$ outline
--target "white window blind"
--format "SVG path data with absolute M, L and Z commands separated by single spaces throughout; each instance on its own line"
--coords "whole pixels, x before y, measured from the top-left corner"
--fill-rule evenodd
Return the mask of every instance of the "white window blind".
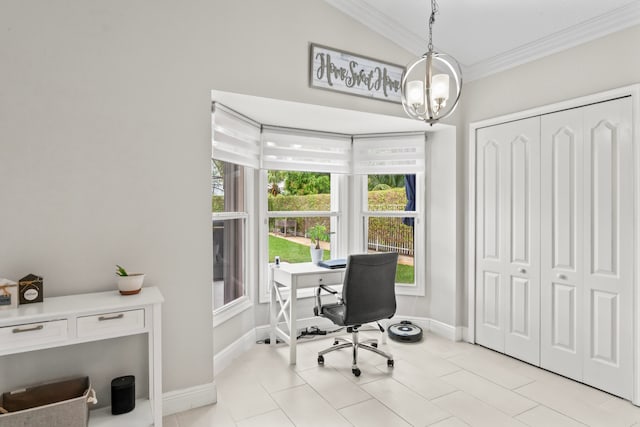
M 426 135 L 422 133 L 403 135 L 397 134 L 353 137 L 353 174 L 411 174 L 425 172 L 425 157 Z
M 260 168 L 260 125 L 238 114 L 218 103 L 214 103 L 214 110 L 212 116 L 212 126 L 213 130 L 212 141 L 212 157 L 216 159 L 241 165 L 254 168 Z
M 262 169 L 275 170 L 309 171 L 331 173 L 351 173 L 351 137 L 346 135 L 267 127 L 263 127 L 262 142 L 263 148 Z

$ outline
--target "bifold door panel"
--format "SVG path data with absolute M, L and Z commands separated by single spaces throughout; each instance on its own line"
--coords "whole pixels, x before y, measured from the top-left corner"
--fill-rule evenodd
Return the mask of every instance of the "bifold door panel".
M 615 100 L 479 129 L 476 134 L 476 341 L 480 344 L 626 398 L 632 398 L 633 271 L 634 265 L 634 187 L 631 97 Z
M 491 348 L 535 364 L 539 363 L 539 236 L 540 175 L 539 164 L 540 130 L 538 117 L 478 130 L 477 148 L 478 156 L 477 196 L 478 204 L 477 269 L 478 303 L 476 329 L 478 342 Z

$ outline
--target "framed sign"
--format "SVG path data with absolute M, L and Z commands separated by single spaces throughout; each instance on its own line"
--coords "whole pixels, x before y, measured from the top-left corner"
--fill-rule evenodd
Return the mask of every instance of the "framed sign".
M 310 87 L 341 92 L 359 96 L 393 102 L 401 104 L 401 77 L 405 67 L 315 44 L 311 43 L 310 48 L 310 68 L 309 83 Z

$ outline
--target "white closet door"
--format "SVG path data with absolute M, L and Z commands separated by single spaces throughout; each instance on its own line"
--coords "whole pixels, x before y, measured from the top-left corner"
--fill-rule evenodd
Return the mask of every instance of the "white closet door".
M 477 130 L 477 185 L 478 213 L 477 217 L 476 324 L 477 342 L 488 347 L 534 364 L 539 364 L 539 214 L 540 196 L 539 145 L 540 133 L 539 117 Z
M 583 300 L 584 324 L 583 331 L 585 346 L 583 358 L 584 362 L 584 382 L 623 397 L 631 399 L 632 385 L 632 338 L 634 329 L 632 324 L 633 294 L 633 214 L 634 210 L 633 183 L 634 179 L 633 165 L 631 97 L 584 107 L 584 150 L 585 168 L 584 183 L 585 187 L 584 202 L 584 289 Z
M 583 244 L 583 158 L 582 109 L 574 109 L 543 116 L 541 124 L 541 302 L 541 367 L 578 380 L 582 380 L 583 316 L 582 310 L 583 280 L 582 252 Z

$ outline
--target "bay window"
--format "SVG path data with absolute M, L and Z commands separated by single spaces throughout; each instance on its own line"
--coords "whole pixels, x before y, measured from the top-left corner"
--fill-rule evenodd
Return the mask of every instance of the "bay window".
M 249 284 L 255 283 L 255 274 L 251 266 L 254 261 L 253 253 L 251 249 L 255 244 L 252 222 L 255 214 L 254 191 L 254 170 L 259 168 L 260 140 L 260 126 L 248 119 L 219 104 L 215 104 L 212 119 L 213 134 L 211 167 L 212 187 L 213 298 L 214 326 L 226 320 L 242 310 L 251 306 Z
M 245 264 L 247 243 L 246 238 L 246 225 L 248 214 L 244 208 L 245 202 L 245 167 L 215 159 L 212 159 L 212 179 L 213 185 L 212 208 L 213 272 L 214 290 L 213 303 L 214 311 L 246 295 L 246 268 Z
M 323 259 L 344 258 L 353 253 L 382 252 L 398 252 L 399 258 L 396 279 L 398 294 L 425 295 L 425 132 L 357 136 L 275 127 L 259 124 L 219 104 L 215 104 L 213 118 L 212 196 L 213 269 L 214 285 L 214 315 L 241 301 L 250 302 L 251 284 L 258 283 L 258 302 L 268 302 L 269 266 L 278 256 L 281 262 L 298 263 L 311 261 L 309 230 L 319 226 L 324 235 L 319 244 L 323 250 Z
M 424 225 L 425 221 L 424 187 L 425 137 L 424 133 L 411 135 L 385 135 L 366 137 L 354 137 L 354 170 L 357 174 L 357 186 L 361 194 L 359 214 L 356 220 L 362 227 L 360 245 L 362 252 L 395 252 L 399 254 L 396 274 L 397 294 L 424 295 L 425 245 Z

